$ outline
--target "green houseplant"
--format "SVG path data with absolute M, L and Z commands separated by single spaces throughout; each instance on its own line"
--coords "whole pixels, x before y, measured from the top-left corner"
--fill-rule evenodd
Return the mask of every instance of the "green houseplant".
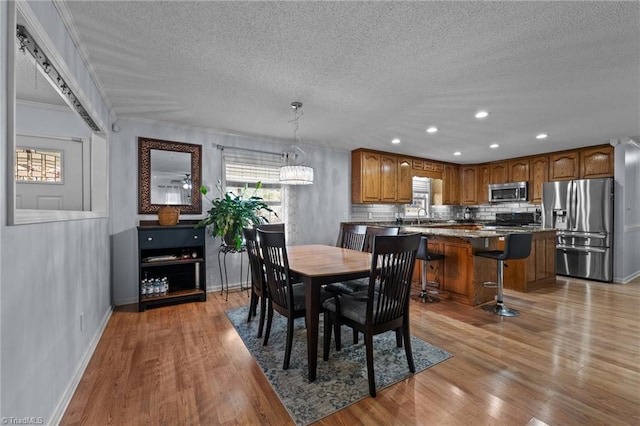
M 217 181 L 216 187 L 221 196 L 212 200 L 207 196 L 209 190 L 204 186 L 200 186 L 200 192 L 213 206 L 208 210 L 207 216 L 198 222 L 197 228 L 209 226 L 209 231 L 213 237 L 220 236 L 228 246 L 240 249 L 242 245 L 242 229 L 251 225 L 256 226 L 269 221 L 266 217 L 261 216 L 261 212 L 270 212 L 276 214 L 263 199 L 257 195 L 257 190 L 261 188 L 261 182 L 257 183 L 252 195 L 248 195 L 248 184 L 237 194 L 232 191 L 223 192 L 221 182 Z

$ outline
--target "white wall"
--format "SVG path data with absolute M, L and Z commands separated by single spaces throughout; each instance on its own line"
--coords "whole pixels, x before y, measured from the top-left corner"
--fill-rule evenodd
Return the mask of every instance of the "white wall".
M 202 145 L 202 183 L 212 188 L 221 176 L 221 152 L 216 146 L 240 147 L 275 152 L 279 152 L 290 147 L 290 141 L 286 143 L 265 139 L 225 134 L 206 129 L 187 128 L 171 124 L 144 121 L 118 120 L 120 132 L 111 134 L 110 146 L 111 166 L 110 172 L 112 237 L 112 280 L 114 301 L 116 305 L 138 303 L 138 277 L 137 228 L 140 220 L 157 220 L 157 215 L 138 215 L 138 188 L 137 137 L 144 137 Z M 300 244 L 316 243 L 335 244 L 340 222 L 349 219 L 350 199 L 350 152 L 315 148 L 305 145 L 304 149 L 308 155 L 307 163 L 315 169 L 315 183 L 309 186 L 289 187 L 291 203 L 289 229 L 295 233 L 290 242 Z M 221 282 L 217 259 L 218 240 L 207 239 L 207 286 L 210 291 L 220 289 Z M 239 274 L 230 272 L 240 271 L 239 258 L 229 254 L 229 280 L 233 285 L 240 282 Z M 181 215 L 181 220 L 198 219 L 203 215 Z M 210 208 L 209 202 L 203 198 L 203 213 Z M 248 265 L 245 257 L 244 268 Z
M 0 417 L 7 419 L 29 416 L 42 417 L 46 424 L 55 423 L 61 415 L 111 311 L 109 265 L 109 219 L 95 219 L 13 226 L 7 226 L 6 195 L 0 199 L 0 342 Z M 51 1 L 39 1 L 28 4 L 34 16 L 46 29 L 63 60 L 68 63 L 89 103 L 88 107 L 97 112 L 99 121 L 108 123 L 107 110 L 66 32 Z M 11 173 L 6 166 L 8 141 L 6 116 L 8 105 L 13 101 L 7 99 L 6 83 L 8 59 L 5 55 L 7 43 L 12 42 L 15 31 L 8 28 L 9 2 L 0 2 L 0 39 L 2 43 L 0 62 L 0 75 L 2 99 L 0 106 L 0 147 L 0 185 L 5 193 Z M 82 314 L 83 318 L 81 330 L 80 320 Z
M 640 264 L 638 260 L 640 251 L 640 198 L 637 193 L 640 186 L 640 137 L 636 137 L 629 141 L 623 141 L 615 146 L 615 218 L 614 281 L 622 283 L 628 282 L 640 275 Z

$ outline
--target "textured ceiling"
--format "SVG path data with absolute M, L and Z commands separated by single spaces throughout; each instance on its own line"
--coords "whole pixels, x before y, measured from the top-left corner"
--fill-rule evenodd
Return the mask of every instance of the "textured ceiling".
M 301 101 L 304 105 L 299 129 L 303 144 L 351 149 L 365 147 L 463 163 L 480 162 L 600 143 L 640 134 L 640 2 L 157 2 L 135 2 L 65 1 L 60 10 L 71 15 L 81 44 L 116 115 L 162 121 L 291 141 L 293 136 L 291 101 Z M 473 114 L 481 108 L 491 112 L 486 120 L 476 120 Z M 432 136 L 424 131 L 432 124 L 441 130 Z M 549 134 L 548 140 L 538 141 L 534 136 L 542 131 Z M 489 150 L 489 143 L 500 143 L 499 150 Z M 399 145 L 389 144 L 393 137 L 402 139 Z M 458 149 L 463 156 L 451 155 Z

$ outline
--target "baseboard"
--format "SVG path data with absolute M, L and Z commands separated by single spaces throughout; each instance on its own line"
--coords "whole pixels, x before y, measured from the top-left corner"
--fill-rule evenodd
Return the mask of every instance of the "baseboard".
M 138 304 L 139 301 L 137 296 L 132 298 L 127 298 L 123 299 L 115 300 L 113 302 L 115 306 L 120 306 L 132 304 Z
M 94 335 L 92 340 L 89 346 L 85 352 L 80 363 L 77 368 L 64 393 L 50 417 L 51 421 L 49 424 L 56 425 L 60 423 L 81 379 L 103 333 L 110 318 L 113 311 L 113 307 L 110 307 L 104 316 L 98 329 Z
M 613 282 L 623 284 L 627 284 L 631 282 L 640 277 L 640 271 L 638 271 L 626 277 L 622 278 L 614 278 Z

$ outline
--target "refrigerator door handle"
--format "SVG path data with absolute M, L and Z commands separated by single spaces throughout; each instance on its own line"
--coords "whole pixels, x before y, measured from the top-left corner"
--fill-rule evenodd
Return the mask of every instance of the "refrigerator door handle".
M 564 251 L 574 251 L 590 253 L 590 252 L 595 253 L 604 253 L 609 249 L 605 248 L 598 248 L 582 247 L 572 246 L 562 245 L 558 245 L 557 244 L 556 249 Z
M 557 231 L 557 235 L 560 236 L 581 237 L 590 238 L 606 239 L 607 235 L 606 233 L 586 233 L 582 232 L 562 231 Z

